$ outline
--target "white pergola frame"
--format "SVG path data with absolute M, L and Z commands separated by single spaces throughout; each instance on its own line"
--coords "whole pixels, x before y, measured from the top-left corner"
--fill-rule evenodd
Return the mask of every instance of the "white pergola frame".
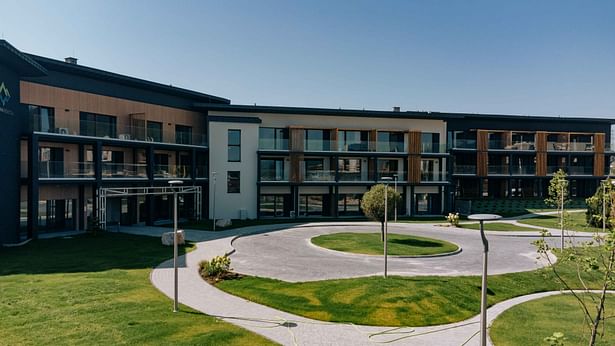
M 107 198 L 119 197 L 142 196 L 148 196 L 173 195 L 174 193 L 183 194 L 195 194 L 195 216 L 197 220 L 201 220 L 202 190 L 202 186 L 163 186 L 161 187 L 136 187 L 114 188 L 106 188 L 102 187 L 97 190 L 98 209 L 97 212 L 101 228 L 106 229 L 107 223 L 106 214 Z

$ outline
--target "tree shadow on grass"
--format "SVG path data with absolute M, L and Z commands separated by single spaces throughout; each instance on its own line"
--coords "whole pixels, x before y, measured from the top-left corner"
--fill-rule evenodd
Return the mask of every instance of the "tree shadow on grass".
M 418 247 L 441 247 L 444 245 L 443 244 L 436 242 L 427 240 L 423 240 L 407 238 L 397 239 L 394 238 L 389 240 L 390 244 L 391 243 L 407 246 Z
M 95 272 L 116 269 L 139 269 L 152 268 L 164 261 L 173 257 L 173 247 L 162 246 L 160 238 L 117 233 L 102 232 L 96 235 L 88 234 L 66 238 L 34 240 L 24 246 L 12 248 L 0 248 L 0 275 L 29 274 L 74 273 L 83 272 Z M 178 249 L 180 256 L 186 252 L 186 248 L 182 246 Z

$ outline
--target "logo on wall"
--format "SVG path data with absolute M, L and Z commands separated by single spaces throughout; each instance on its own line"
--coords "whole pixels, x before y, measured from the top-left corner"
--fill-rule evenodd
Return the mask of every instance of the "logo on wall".
M 10 93 L 8 89 L 3 82 L 0 85 L 0 103 L 1 103 L 3 107 L 7 104 L 11 97 Z

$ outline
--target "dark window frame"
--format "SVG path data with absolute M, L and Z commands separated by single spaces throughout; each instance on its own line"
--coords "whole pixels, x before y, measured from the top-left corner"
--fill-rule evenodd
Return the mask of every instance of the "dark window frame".
M 241 162 L 241 129 L 227 129 L 227 162 Z M 235 142 L 231 143 L 231 134 L 235 134 L 233 133 L 238 133 L 238 141 L 236 144 Z M 237 157 L 231 156 L 237 154 Z
M 227 171 L 227 193 L 241 193 L 241 172 L 239 171 Z M 232 176 L 236 174 L 236 178 Z

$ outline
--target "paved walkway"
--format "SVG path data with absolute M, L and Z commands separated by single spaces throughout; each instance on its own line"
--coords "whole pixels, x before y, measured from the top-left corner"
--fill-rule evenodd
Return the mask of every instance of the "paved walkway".
M 283 345 L 372 345 L 376 343 L 385 343 L 393 345 L 460 345 L 467 341 L 467 345 L 478 345 L 479 341 L 476 335 L 479 329 L 479 316 L 461 322 L 431 327 L 405 327 L 401 328 L 387 327 L 359 326 L 341 323 L 329 323 L 305 318 L 254 303 L 226 293 L 206 283 L 198 274 L 198 262 L 203 259 L 207 259 L 233 250 L 230 244 L 231 236 L 199 243 L 196 250 L 182 257 L 182 266 L 179 271 L 179 301 L 183 304 L 207 314 L 237 325 L 264 336 Z M 151 282 L 168 297 L 173 297 L 173 279 L 172 260 L 163 263 L 151 272 Z M 523 302 L 555 294 L 561 292 L 545 292 L 512 299 L 495 305 L 488 310 L 488 320 L 490 324 L 500 313 L 513 306 Z

